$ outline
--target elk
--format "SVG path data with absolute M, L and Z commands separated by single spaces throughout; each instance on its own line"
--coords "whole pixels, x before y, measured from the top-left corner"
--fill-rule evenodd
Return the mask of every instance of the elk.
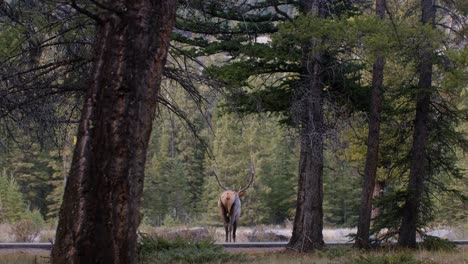
M 218 176 L 216 173 L 214 173 L 218 184 L 224 191 L 222 193 L 218 201 L 218 208 L 222 218 L 224 225 L 226 236 L 226 242 L 231 242 L 231 236 L 234 243 L 236 240 L 236 235 L 237 223 L 239 219 L 241 212 L 241 204 L 240 197 L 244 196 L 247 189 L 252 185 L 255 173 L 255 169 L 252 161 L 251 165 L 250 172 L 248 183 L 245 187 L 239 189 L 239 191 L 234 191 L 222 185 Z

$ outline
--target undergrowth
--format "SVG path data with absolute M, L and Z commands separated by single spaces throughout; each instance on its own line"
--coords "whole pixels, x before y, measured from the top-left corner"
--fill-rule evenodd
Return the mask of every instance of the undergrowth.
M 453 242 L 446 239 L 434 236 L 426 235 L 424 236 L 424 240 L 419 246 L 423 249 L 425 249 L 431 251 L 451 251 L 456 249 L 456 244 Z
M 373 255 L 374 254 L 366 255 L 362 255 L 358 256 L 353 259 L 352 259 L 350 263 L 355 264 L 421 264 L 426 263 L 428 262 L 423 262 L 416 259 L 413 255 L 406 253 L 397 253 L 399 254 L 395 254 Z
M 223 262 L 235 259 L 238 260 L 242 256 L 230 254 L 225 252 L 223 246 L 215 245 L 213 241 L 208 240 L 194 241 L 185 240 L 181 238 L 177 238 L 173 240 L 169 240 L 159 237 L 155 237 L 145 234 L 140 234 L 140 238 L 138 246 L 139 263 L 143 264 L 158 263 L 194 263 Z
M 414 255 L 409 252 L 404 251 L 400 252 L 394 248 L 388 248 L 385 250 L 379 249 L 381 250 L 367 251 L 363 251 L 354 249 L 348 246 L 338 246 L 334 247 L 330 247 L 320 251 L 315 252 L 319 258 L 330 260 L 329 263 L 336 263 L 359 264 L 417 264 L 428 263 L 426 262 L 422 262 L 416 259 Z

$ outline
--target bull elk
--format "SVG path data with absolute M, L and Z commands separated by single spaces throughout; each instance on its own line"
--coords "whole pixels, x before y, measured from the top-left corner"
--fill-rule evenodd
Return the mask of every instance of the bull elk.
M 255 171 L 254 165 L 252 161 L 251 165 L 250 172 L 248 183 L 245 187 L 239 189 L 239 191 L 234 191 L 222 185 L 218 176 L 216 173 L 214 173 L 218 184 L 224 191 L 222 192 L 221 196 L 218 201 L 218 206 L 222 219 L 223 219 L 226 236 L 226 242 L 231 242 L 231 236 L 234 243 L 236 240 L 236 233 L 237 225 L 241 212 L 241 204 L 240 197 L 244 196 L 247 189 L 252 185 L 254 177 Z

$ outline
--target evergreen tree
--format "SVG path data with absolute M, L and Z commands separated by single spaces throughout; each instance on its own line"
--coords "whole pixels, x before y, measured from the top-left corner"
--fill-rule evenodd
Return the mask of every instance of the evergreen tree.
M 299 166 L 299 177 L 306 175 L 313 177 L 315 183 L 308 185 L 301 177 L 298 194 L 303 193 L 301 188 L 307 184 L 305 194 L 309 195 L 313 193 L 318 196 L 312 199 L 308 195 L 305 203 L 302 195 L 298 196 L 299 200 L 298 206 L 307 205 L 309 209 L 314 208 L 314 220 L 308 219 L 303 225 L 302 210 L 297 209 L 296 235 L 307 229 L 315 234 L 302 234 L 313 239 L 309 246 L 296 245 L 297 248 L 308 250 L 322 245 L 321 231 L 323 222 L 321 185 L 323 160 L 323 137 L 324 133 L 322 91 L 325 82 L 333 89 L 344 86 L 335 78 L 331 77 L 336 68 L 330 66 L 329 76 L 317 67 L 328 69 L 325 64 L 334 65 L 334 54 L 330 52 L 325 54 L 319 41 L 327 38 L 327 30 L 318 30 L 319 26 L 307 28 L 315 23 L 321 25 L 319 20 L 325 17 L 325 2 L 309 1 L 299 2 L 298 7 L 304 18 L 289 24 L 289 28 L 285 27 L 284 34 L 279 36 L 277 41 L 262 43 L 257 40 L 257 36 L 277 31 L 277 25 L 283 23 L 272 23 L 272 21 L 291 21 L 297 13 L 292 16 L 284 11 L 291 7 L 285 2 L 258 1 L 219 9 L 220 2 L 212 1 L 205 4 L 199 3 L 192 5 L 196 12 L 188 12 L 189 16 L 185 15 L 182 23 L 175 26 L 197 33 L 212 34 L 218 41 L 210 42 L 200 38 L 192 41 L 190 45 L 199 45 L 198 54 L 204 55 L 225 52 L 232 63 L 221 65 L 214 65 L 206 70 L 207 74 L 223 81 L 232 95 L 228 100 L 228 106 L 240 112 L 270 111 L 282 113 L 290 121 L 295 117 L 296 125 L 303 135 L 301 161 L 304 166 Z M 308 24 L 304 23 L 310 10 L 317 19 Z M 224 22 L 222 29 L 212 27 L 218 19 Z M 192 30 L 191 26 L 205 21 L 202 26 Z M 301 239 L 293 235 L 293 241 L 311 241 L 308 239 Z M 263 82 L 256 88 L 257 82 L 253 78 L 257 78 Z M 308 34 L 304 39 L 303 34 L 311 31 L 318 35 Z M 303 230 L 304 225 L 314 224 L 314 228 L 308 227 Z M 238 92 L 237 88 L 243 88 L 246 93 Z M 313 93 L 307 89 L 311 87 L 315 89 Z M 311 142 L 307 136 L 315 137 Z M 306 132 L 307 127 L 315 130 Z M 313 206 L 308 206 L 312 203 L 318 203 Z M 308 61 L 314 65 L 307 65 Z M 248 17 L 243 16 L 248 13 Z
M 369 248 L 369 232 L 371 221 L 372 203 L 371 203 L 374 192 L 378 164 L 380 133 L 380 123 L 382 107 L 382 100 L 385 58 L 381 55 L 376 57 L 376 59 L 373 65 L 372 78 L 372 87 L 371 104 L 369 122 L 368 146 L 364 173 L 364 177 L 362 185 L 361 204 L 357 229 L 357 234 L 355 240 L 355 245 L 359 248 Z M 381 19 L 385 18 L 386 0 L 376 0 L 376 13 Z
M 0 219 L 2 219 L 0 223 L 4 223 L 15 224 L 21 221 L 28 220 L 32 221 L 33 224 L 35 224 L 37 229 L 40 229 L 43 225 L 44 222 L 43 217 L 40 212 L 36 209 L 31 210 L 24 199 L 22 194 L 20 191 L 20 187 L 13 176 L 8 174 L 4 169 L 0 176 Z
M 61 163 L 58 151 L 42 149 L 36 144 L 32 144 L 27 151 L 20 146 L 12 144 L 8 152 L 4 153 L 1 157 L 3 167 L 8 169 L 15 178 L 19 186 L 25 200 L 32 210 L 35 209 L 39 210 L 43 216 L 55 217 L 50 211 L 51 207 L 59 207 L 59 201 L 55 200 L 62 196 L 64 179 L 62 178 L 63 172 L 60 165 Z M 55 192 L 55 198 L 49 195 Z M 46 147 L 49 149 L 53 147 Z
M 0 211 L 2 222 L 14 223 L 18 221 L 23 217 L 26 210 L 27 206 L 24 200 L 21 192 L 19 186 L 16 181 L 15 178 L 8 174 L 4 169 L 0 175 Z
M 151 224 L 162 225 L 165 218 L 180 223 L 192 223 L 198 216 L 197 206 L 201 198 L 204 179 L 203 167 L 206 148 L 202 136 L 207 125 L 197 105 L 189 99 L 189 95 L 180 87 L 175 87 L 170 95 L 163 91 L 163 96 L 171 98 L 172 104 L 177 106 L 178 112 L 172 112 L 162 109 L 159 118 L 161 122 L 154 128 L 148 154 L 150 158 L 146 171 L 146 183 L 143 199 L 143 206 L 146 218 Z M 177 116 L 183 113 L 185 116 Z
M 403 216 L 400 230 L 399 245 L 410 247 L 416 247 L 416 234 L 419 220 L 421 213 L 422 195 L 423 197 L 425 177 L 428 177 L 426 169 L 426 147 L 428 139 L 428 129 L 431 94 L 433 93 L 432 84 L 433 67 L 432 58 L 433 51 L 430 43 L 423 43 L 420 53 L 420 60 L 418 92 L 416 94 L 416 114 L 412 149 L 410 154 L 412 155 L 407 197 L 403 209 Z M 435 9 L 433 1 L 426 1 L 422 0 L 422 24 L 434 26 L 435 20 Z
M 296 145 L 292 136 L 285 129 L 271 128 L 271 132 L 269 145 L 272 146 L 269 153 L 264 153 L 259 157 L 264 157 L 266 165 L 261 166 L 262 185 L 266 190 L 262 192 L 262 198 L 268 211 L 268 223 L 281 224 L 287 220 L 292 219 L 295 197 L 295 176 L 297 169 L 297 158 Z M 269 122 L 275 122 L 273 120 Z

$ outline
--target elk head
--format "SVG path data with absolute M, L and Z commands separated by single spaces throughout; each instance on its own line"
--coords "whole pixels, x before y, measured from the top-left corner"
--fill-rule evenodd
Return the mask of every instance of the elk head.
M 236 239 L 236 235 L 237 223 L 239 219 L 241 212 L 241 204 L 240 197 L 244 196 L 247 189 L 252 185 L 255 173 L 255 168 L 252 160 L 251 164 L 250 173 L 248 183 L 245 187 L 241 188 L 237 191 L 232 190 L 222 185 L 218 176 L 216 173 L 214 173 L 218 184 L 224 191 L 222 192 L 221 196 L 218 201 L 218 208 L 224 223 L 225 230 L 226 236 L 226 242 L 231 242 L 231 237 L 234 243 Z

